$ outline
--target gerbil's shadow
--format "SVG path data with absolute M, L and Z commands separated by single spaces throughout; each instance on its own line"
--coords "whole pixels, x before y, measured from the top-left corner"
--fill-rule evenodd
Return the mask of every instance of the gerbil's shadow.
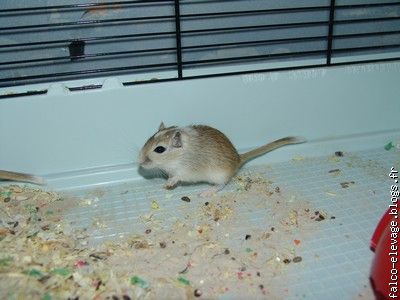
M 167 176 L 158 170 L 151 170 L 145 169 L 141 167 L 139 167 L 138 172 L 143 178 L 147 179 L 162 178 L 166 179 L 167 177 Z

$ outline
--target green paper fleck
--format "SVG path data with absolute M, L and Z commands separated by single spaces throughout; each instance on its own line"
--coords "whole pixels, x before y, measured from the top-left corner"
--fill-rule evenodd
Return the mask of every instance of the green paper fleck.
M 52 298 L 50 294 L 46 293 L 43 297 L 42 300 L 52 300 Z
M 43 273 L 40 271 L 36 269 L 31 269 L 27 274 L 32 277 L 38 278 L 43 276 Z
M 66 276 L 70 275 L 70 271 L 66 268 L 56 268 L 51 271 L 52 274 L 55 274 L 66 277 Z
M 149 284 L 144 280 L 138 276 L 132 276 L 130 280 L 131 284 L 140 286 L 141 288 L 146 289 L 149 287 Z
M 13 257 L 10 256 L 5 258 L 0 259 L 0 267 L 5 267 L 9 266 L 12 261 L 14 260 Z
M 190 284 L 190 281 L 185 278 L 181 276 L 180 275 L 177 279 L 179 282 L 187 286 L 191 285 Z
M 252 252 L 253 250 L 251 248 L 247 248 L 244 250 L 248 253 Z
M 6 191 L 8 192 L 1 192 L 1 195 L 5 197 L 6 198 L 10 197 L 12 193 L 11 191 Z
M 388 151 L 393 148 L 394 148 L 393 142 L 390 142 L 384 146 L 384 149 Z
M 47 215 L 53 215 L 54 213 L 55 212 L 51 210 L 48 210 L 44 213 Z

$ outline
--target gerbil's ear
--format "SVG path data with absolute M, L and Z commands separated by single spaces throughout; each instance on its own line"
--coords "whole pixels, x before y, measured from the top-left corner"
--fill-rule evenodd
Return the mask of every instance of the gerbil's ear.
M 161 122 L 159 126 L 158 131 L 160 131 L 166 128 L 165 127 L 165 126 L 163 122 Z
M 174 134 L 174 136 L 172 138 L 172 146 L 176 148 L 178 148 L 182 147 L 182 142 L 181 133 L 178 131 L 177 130 Z

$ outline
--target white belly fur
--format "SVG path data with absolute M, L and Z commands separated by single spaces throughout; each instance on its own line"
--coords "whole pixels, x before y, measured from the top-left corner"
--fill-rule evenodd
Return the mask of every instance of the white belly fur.
M 221 170 L 216 171 L 214 170 L 208 170 L 204 172 L 197 172 L 195 173 L 190 171 L 182 172 L 179 175 L 179 179 L 180 177 L 181 181 L 188 182 L 206 182 L 219 185 L 227 183 L 229 179 L 229 174 L 227 171 Z

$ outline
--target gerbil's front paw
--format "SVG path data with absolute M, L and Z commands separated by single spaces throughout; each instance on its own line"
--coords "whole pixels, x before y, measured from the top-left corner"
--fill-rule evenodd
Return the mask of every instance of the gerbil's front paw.
M 167 181 L 167 182 L 164 186 L 165 189 L 170 190 L 175 188 L 179 180 L 176 178 L 169 178 Z
M 171 190 L 175 188 L 176 186 L 176 184 L 172 185 L 171 185 L 167 183 L 167 184 L 164 185 L 164 188 L 167 190 Z

